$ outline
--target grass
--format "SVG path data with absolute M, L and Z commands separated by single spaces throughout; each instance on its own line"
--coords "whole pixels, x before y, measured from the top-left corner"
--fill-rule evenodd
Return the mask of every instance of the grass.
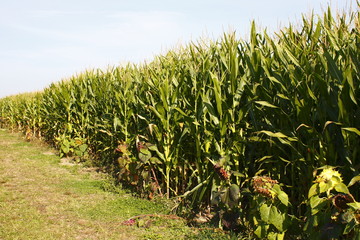
M 228 235 L 204 232 L 188 227 L 183 219 L 174 219 L 162 217 L 158 217 L 158 214 L 169 214 L 169 208 L 161 203 L 138 198 L 119 188 L 111 192 L 105 190 L 111 185 L 105 177 L 91 169 L 87 169 L 77 165 L 62 165 L 59 157 L 51 153 L 51 149 L 31 142 L 26 142 L 18 135 L 2 129 L 0 133 L 0 239 L 200 239 L 229 239 Z M 139 218 L 135 226 L 125 226 L 121 223 L 132 217 L 145 214 L 151 215 Z

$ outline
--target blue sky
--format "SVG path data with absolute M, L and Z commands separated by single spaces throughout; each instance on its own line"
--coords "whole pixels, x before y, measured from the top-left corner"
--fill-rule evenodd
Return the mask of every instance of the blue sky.
M 0 98 L 8 95 L 44 89 L 52 82 L 58 81 L 90 68 L 105 68 L 110 65 L 116 65 L 127 62 L 142 62 L 177 46 L 192 41 L 196 41 L 202 37 L 216 39 L 220 37 L 223 32 L 236 31 L 239 38 L 247 39 L 251 20 L 255 20 L 258 26 L 268 29 L 268 32 L 273 32 L 290 23 L 300 23 L 302 13 L 310 13 L 312 9 L 318 14 L 331 3 L 333 9 L 349 9 L 349 6 L 356 7 L 356 1 L 346 0 L 216 0 L 146 0 L 50 0 L 1 0 L 0 5 Z

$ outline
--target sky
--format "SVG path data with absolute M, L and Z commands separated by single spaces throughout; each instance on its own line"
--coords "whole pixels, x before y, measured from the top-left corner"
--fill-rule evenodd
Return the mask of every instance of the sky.
M 270 33 L 276 31 L 290 23 L 296 24 L 300 23 L 302 14 L 308 14 L 312 11 L 319 14 L 330 4 L 333 9 L 346 10 L 351 6 L 356 8 L 356 0 L 180 0 L 62 0 L 0 0 L 0 98 L 19 93 L 37 91 L 44 89 L 52 83 L 68 78 L 87 69 L 98 68 L 105 69 L 109 66 L 124 64 L 128 62 L 137 63 L 149 62 L 154 56 L 163 54 L 167 51 L 190 42 L 195 42 L 202 38 L 209 39 L 219 39 L 224 32 L 231 32 L 235 31 L 238 37 L 244 39 L 248 36 L 251 21 L 255 20 L 260 29 L 266 29 Z

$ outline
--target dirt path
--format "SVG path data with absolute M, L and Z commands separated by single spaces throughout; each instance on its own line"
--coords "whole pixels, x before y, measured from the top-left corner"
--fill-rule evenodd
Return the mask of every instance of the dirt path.
M 164 206 L 146 200 L 135 198 L 124 191 L 117 194 L 104 191 L 104 186 L 109 183 L 99 174 L 91 170 L 85 169 L 77 165 L 62 164 L 59 158 L 47 148 L 36 144 L 23 141 L 19 134 L 11 134 L 6 130 L 0 129 L 0 239 L 173 239 L 192 238 L 193 231 L 181 220 L 147 220 L 145 226 L 123 226 L 123 222 L 133 216 L 141 214 L 151 214 L 168 213 Z

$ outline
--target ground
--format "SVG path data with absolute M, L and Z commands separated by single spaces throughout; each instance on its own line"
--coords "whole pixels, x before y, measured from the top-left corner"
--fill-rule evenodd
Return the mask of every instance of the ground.
M 7 130 L 0 129 L 0 239 L 151 239 L 189 239 L 208 238 L 196 229 L 188 227 L 183 219 L 175 217 L 171 217 L 167 206 L 161 203 L 138 198 L 126 191 L 119 188 L 113 188 L 112 184 L 106 177 L 106 175 L 98 172 L 93 168 L 86 168 L 78 164 L 74 164 L 57 156 L 52 149 L 36 142 L 26 142 L 20 134 L 12 133 Z M 141 215 L 134 224 L 126 225 L 128 219 Z M 215 239 L 211 235 L 210 239 Z M 113 189 L 117 191 L 108 191 Z

